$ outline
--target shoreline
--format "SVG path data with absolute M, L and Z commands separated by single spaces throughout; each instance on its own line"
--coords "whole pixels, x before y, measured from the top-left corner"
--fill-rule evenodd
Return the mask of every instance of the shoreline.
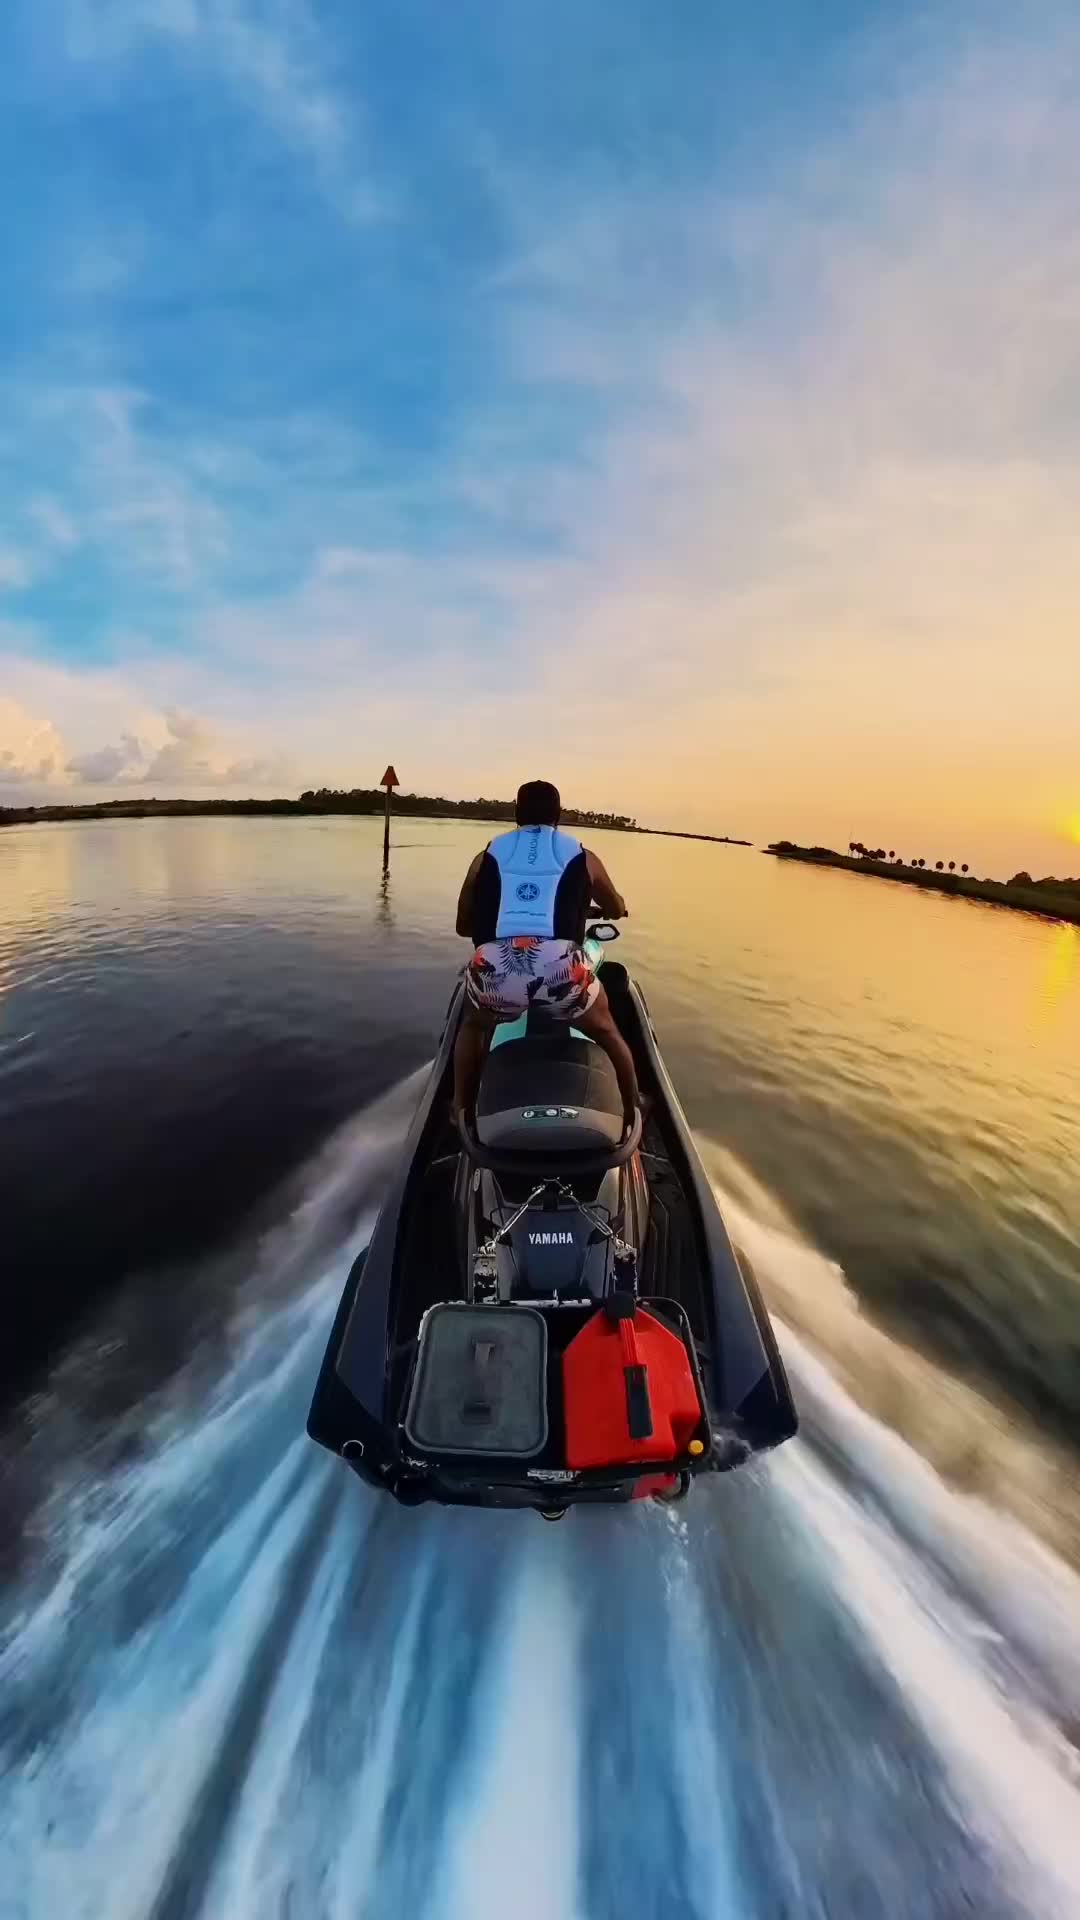
M 367 798 L 352 804 L 301 798 L 175 800 L 140 799 L 17 807 L 0 806 L 0 827 L 107 820 L 234 816 L 239 817 L 337 817 L 382 818 L 384 803 L 381 792 L 373 803 Z M 455 803 L 401 795 L 394 800 L 393 817 L 397 821 L 413 819 L 448 823 L 514 824 L 513 805 L 500 812 L 483 810 L 485 803 Z M 563 825 L 579 831 L 612 831 L 630 835 L 674 837 L 714 844 L 753 846 L 751 841 L 687 831 L 641 827 L 624 817 L 589 813 L 568 807 L 563 814 Z
M 845 855 L 826 848 L 803 848 L 793 843 L 781 841 L 768 846 L 762 850 L 775 858 L 849 871 L 893 882 L 1031 914 L 1041 918 L 1080 926 L 1080 894 L 1056 893 L 1034 886 L 1030 888 L 948 872 L 928 871 L 898 863 Z
M 713 844 L 752 847 L 754 843 L 748 840 L 726 835 L 722 836 L 681 830 L 638 827 L 633 830 L 638 834 L 659 837 L 674 837 Z

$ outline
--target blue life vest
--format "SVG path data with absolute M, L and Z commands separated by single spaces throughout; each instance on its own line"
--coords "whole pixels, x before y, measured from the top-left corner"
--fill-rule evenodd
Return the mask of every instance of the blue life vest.
M 579 860 L 584 869 L 584 850 L 578 840 L 550 826 L 527 826 L 506 833 L 493 839 L 487 851 L 499 872 L 500 892 L 494 936 L 499 939 L 530 935 L 541 937 L 581 937 L 575 932 L 560 932 L 560 920 L 567 922 L 565 908 L 570 905 L 574 922 L 588 905 L 587 894 L 580 908 L 575 902 L 559 903 L 560 885 L 572 863 Z

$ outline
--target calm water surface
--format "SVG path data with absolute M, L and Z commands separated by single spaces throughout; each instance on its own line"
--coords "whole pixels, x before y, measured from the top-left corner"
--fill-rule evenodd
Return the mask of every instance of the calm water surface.
M 405 1514 L 374 1499 L 303 1439 L 305 1406 L 334 1302 L 400 1142 L 464 950 L 451 931 L 457 888 L 482 828 L 402 822 L 387 884 L 376 822 L 183 820 L 17 829 L 0 833 L 0 1203 L 9 1415 L 0 1486 L 7 1583 L 0 1620 L 0 1916 L 451 1916 L 589 1920 L 684 1913 L 690 1920 L 1072 1915 L 1080 1910 L 1080 1586 L 1075 1451 L 1080 1395 L 1080 933 L 979 906 L 692 842 L 595 836 L 633 912 L 619 951 L 645 984 L 664 1050 L 731 1221 L 776 1311 L 803 1416 L 803 1437 L 762 1466 L 702 1490 L 679 1512 L 576 1516 L 556 1530 L 519 1515 Z

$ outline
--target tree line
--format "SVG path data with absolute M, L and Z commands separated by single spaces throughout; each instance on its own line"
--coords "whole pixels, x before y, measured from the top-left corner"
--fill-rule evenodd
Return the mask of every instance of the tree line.
M 437 796 L 396 793 L 393 801 L 394 813 L 432 817 L 463 818 L 512 822 L 516 816 L 514 800 L 484 798 L 456 801 Z M 381 789 L 341 789 L 320 788 L 305 790 L 300 796 L 300 803 L 311 809 L 339 813 L 382 813 L 386 797 Z M 632 832 L 637 830 L 637 818 L 611 812 L 563 807 L 562 822 L 568 825 Z
M 862 842 L 853 841 L 849 843 L 849 855 L 854 858 L 861 858 L 882 862 L 886 861 L 921 869 L 925 869 L 927 865 L 926 858 L 916 857 L 906 859 L 895 851 L 868 847 Z M 935 864 L 935 870 L 954 872 L 958 863 L 954 860 L 946 862 L 939 859 Z M 960 863 L 960 873 L 967 874 L 969 870 L 968 863 Z
M 868 846 L 858 841 L 849 842 L 847 856 L 839 855 L 835 850 L 819 846 L 803 848 L 788 839 L 770 844 L 768 851 L 782 855 L 789 854 L 812 858 L 823 863 L 847 864 L 848 860 L 893 867 L 904 873 L 923 873 L 929 869 L 925 857 L 906 858 L 894 850 Z M 980 882 L 970 875 L 970 885 L 984 887 L 996 897 L 1010 890 L 1034 895 L 1049 894 L 1074 902 L 1080 899 L 1080 878 L 1047 876 L 1037 879 L 1022 869 L 1004 882 L 989 880 Z M 969 863 L 952 861 L 937 860 L 929 870 L 929 874 L 952 875 L 958 886 L 961 876 L 969 876 Z
M 1080 878 L 1047 876 L 1035 880 L 1027 870 L 1020 870 L 1002 884 L 1015 888 L 1054 891 L 1073 896 L 1080 896 Z M 921 857 L 907 859 L 893 850 L 867 847 L 864 843 L 852 841 L 848 849 L 850 857 L 882 862 L 890 862 L 922 870 L 927 869 L 927 860 Z M 938 859 L 933 866 L 933 871 L 954 873 L 958 863 L 953 860 L 945 861 Z M 969 864 L 964 862 L 959 865 L 960 874 L 966 875 L 969 871 Z
M 382 789 L 339 790 L 324 788 L 306 790 L 297 798 L 244 799 L 211 797 L 195 800 L 124 797 L 116 800 L 7 807 L 0 804 L 0 827 L 46 821 L 89 820 L 114 817 L 135 818 L 196 815 L 233 815 L 382 814 L 385 798 Z M 394 811 L 399 815 L 475 819 L 512 823 L 516 814 L 514 800 L 487 800 L 453 801 L 438 797 L 408 794 L 395 796 Z M 629 832 L 639 831 L 636 818 L 612 812 L 566 808 L 561 815 L 565 825 Z

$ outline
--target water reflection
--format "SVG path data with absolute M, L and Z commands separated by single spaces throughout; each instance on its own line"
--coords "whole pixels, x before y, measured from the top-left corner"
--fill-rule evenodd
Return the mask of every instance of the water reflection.
M 29 825 L 0 829 L 0 945 L 33 936 L 51 921 L 70 912 L 76 902 L 76 873 L 80 871 L 81 852 L 76 836 L 79 829 L 57 825 Z
M 394 930 L 396 923 L 396 916 L 393 903 L 393 897 L 389 864 L 382 868 L 377 894 L 377 901 L 375 918 L 377 925 L 388 931 Z
M 1049 947 L 1042 976 L 1040 1006 L 1044 1017 L 1052 1017 L 1058 1013 L 1069 990 L 1076 987 L 1080 960 L 1080 929 L 1072 925 L 1064 925 L 1056 929 Z

